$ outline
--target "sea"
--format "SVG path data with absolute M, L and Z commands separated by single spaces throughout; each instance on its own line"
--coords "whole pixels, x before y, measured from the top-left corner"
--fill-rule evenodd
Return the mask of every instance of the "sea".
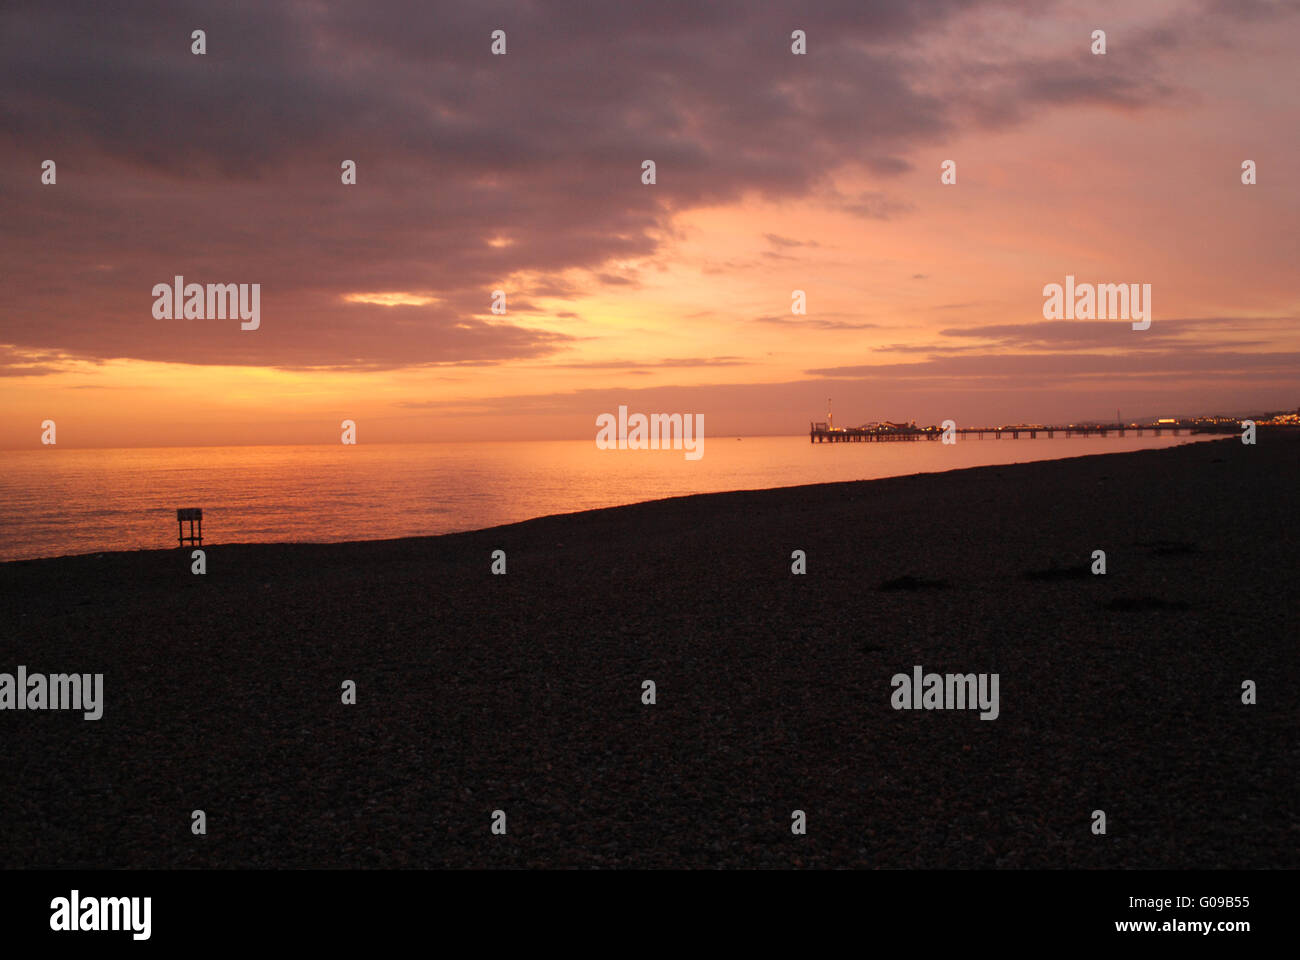
M 1210 437 L 962 438 L 951 446 L 932 441 L 872 443 L 811 444 L 806 435 L 785 437 L 707 437 L 701 459 L 687 460 L 683 451 L 601 450 L 591 441 L 545 441 L 109 449 L 70 449 L 58 446 L 0 452 L 0 561 L 177 546 L 176 508 L 202 508 L 204 544 L 263 542 L 330 542 L 422 536 L 484 528 L 534 518 L 683 495 L 869 479 L 1010 463 L 1173 446 Z

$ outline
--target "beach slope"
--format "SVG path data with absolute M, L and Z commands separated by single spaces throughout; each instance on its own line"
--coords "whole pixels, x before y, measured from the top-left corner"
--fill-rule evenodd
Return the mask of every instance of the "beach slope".
M 679 498 L 441 537 L 330 545 L 206 545 L 207 574 L 192 575 L 188 549 L 0 563 L 0 671 L 103 673 L 103 718 L 72 711 L 0 710 L 5 772 L 0 798 L 1 867 L 1132 867 L 1300 867 L 1295 800 L 1299 437 L 1264 432 L 1254 447 L 1233 439 L 1174 448 L 863 482 Z M 892 677 L 923 671 L 999 676 L 997 719 L 973 710 L 894 709 Z M 507 574 L 492 575 L 492 551 L 505 551 Z M 795 810 L 806 815 L 807 835 L 791 833 Z M 804 551 L 807 573 L 792 574 L 793 551 Z M 1106 574 L 1090 572 L 1096 550 L 1106 552 Z M 1243 682 L 1257 685 L 1257 704 L 1243 704 Z M 193 811 L 205 812 L 206 835 L 192 832 Z M 356 704 L 343 703 L 344 681 L 356 682 Z M 505 812 L 506 834 L 493 834 L 494 811 Z

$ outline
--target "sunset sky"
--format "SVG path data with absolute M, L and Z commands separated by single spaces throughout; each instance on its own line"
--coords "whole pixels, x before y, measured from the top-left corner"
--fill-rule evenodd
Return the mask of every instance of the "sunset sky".
M 984 423 L 1257 411 L 1300 406 L 1300 299 L 1296 292 L 1300 190 L 1300 4 L 1236 0 L 1168 3 L 764 2 L 319 4 L 306 2 L 8 3 L 0 19 L 0 448 L 39 447 L 42 419 L 56 420 L 60 446 L 338 442 L 342 418 L 357 421 L 359 442 L 592 437 L 602 411 L 703 413 L 710 435 L 800 433 L 833 401 L 839 425 L 882 419 Z M 1154 321 L 1145 332 L 1122 320 L 1043 320 L 1043 287 L 1070 274 L 1082 282 L 1151 284 Z M 155 320 L 151 289 L 179 274 L 196 283 L 261 283 L 261 329 L 241 332 L 238 320 Z M 807 316 L 790 313 L 793 289 L 807 291 Z M 807 56 L 790 53 L 794 29 L 807 31 Z M 507 31 L 507 55 L 490 54 L 494 29 Z M 207 54 L 191 54 L 192 30 L 206 30 Z M 356 186 L 340 183 L 342 161 L 357 162 Z M 491 314 L 491 291 L 506 291 L 507 314 Z M 1257 163 L 1258 184 L 1242 185 L 1241 163 Z M 1107 54 L 1089 52 L 1095 29 L 1106 31 Z M 956 162 L 957 184 L 940 184 L 943 161 Z M 57 183 L 41 184 L 42 161 L 57 163 Z M 641 183 L 642 161 L 656 162 L 657 183 Z

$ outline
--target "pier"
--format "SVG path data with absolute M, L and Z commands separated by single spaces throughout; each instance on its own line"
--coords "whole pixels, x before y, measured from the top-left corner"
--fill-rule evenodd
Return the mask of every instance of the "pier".
M 1112 437 L 1197 433 L 1235 433 L 1241 430 L 1240 422 L 1227 422 L 1210 424 L 1185 422 L 1163 422 L 1143 424 L 1006 425 L 1002 426 L 956 427 L 950 433 L 964 439 L 1014 439 Z M 939 426 L 918 427 L 913 424 L 873 424 L 857 427 L 834 427 L 830 422 L 810 422 L 810 443 L 940 441 L 946 432 Z

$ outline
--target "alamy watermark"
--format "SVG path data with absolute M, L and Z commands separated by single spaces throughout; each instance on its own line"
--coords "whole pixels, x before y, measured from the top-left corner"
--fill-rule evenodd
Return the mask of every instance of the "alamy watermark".
M 1076 283 L 1073 275 L 1066 275 L 1065 284 L 1049 283 L 1043 287 L 1044 304 L 1042 310 L 1043 318 L 1049 320 L 1117 319 L 1132 320 L 1133 330 L 1147 330 L 1151 322 L 1151 284 L 1114 284 Z
M 0 710 L 81 710 L 85 720 L 99 720 L 103 712 L 103 674 L 28 674 L 25 666 L 19 665 L 15 674 L 0 673 Z
M 980 719 L 995 720 L 999 715 L 999 673 L 940 674 L 936 673 L 923 674 L 923 668 L 916 664 L 911 675 L 900 673 L 892 676 L 891 685 L 894 689 L 891 698 L 891 705 L 895 710 L 922 709 L 928 710 L 981 709 Z
M 72 889 L 69 897 L 54 897 L 50 903 L 51 912 L 50 929 L 59 932 L 100 931 L 130 931 L 134 940 L 148 940 L 151 935 L 151 897 L 82 897 L 77 889 Z
M 260 283 L 244 283 L 210 284 L 185 283 L 182 275 L 176 275 L 172 284 L 158 283 L 152 289 L 152 295 L 156 298 L 152 310 L 154 319 L 241 319 L 241 330 L 252 331 L 260 328 Z
M 597 434 L 595 443 L 599 449 L 640 450 L 676 449 L 685 451 L 685 459 L 698 461 L 703 455 L 704 433 L 703 414 L 628 414 L 627 405 L 619 405 L 618 414 L 602 413 L 596 417 Z

